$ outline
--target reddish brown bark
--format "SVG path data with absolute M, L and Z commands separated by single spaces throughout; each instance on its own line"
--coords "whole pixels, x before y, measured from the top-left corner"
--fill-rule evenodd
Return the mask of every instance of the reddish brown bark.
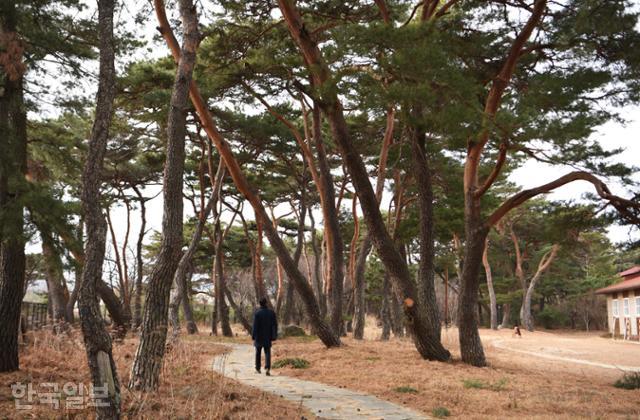
M 344 163 L 350 173 L 352 182 L 358 194 L 366 223 L 372 236 L 374 244 L 381 259 L 397 286 L 398 297 L 403 300 L 406 321 L 413 334 L 414 342 L 421 355 L 425 358 L 440 360 L 449 360 L 450 353 L 442 346 L 436 332 L 430 329 L 429 324 L 423 312 L 415 284 L 413 282 L 406 263 L 398 251 L 384 224 L 375 194 L 361 158 L 353 146 L 344 116 L 342 105 L 337 96 L 336 90 L 329 86 L 332 82 L 329 68 L 324 61 L 319 48 L 306 29 L 300 15 L 293 2 L 289 0 L 279 0 L 278 4 L 285 20 L 291 36 L 299 48 L 311 77 L 314 88 L 323 93 L 320 104 L 329 124 L 333 139 L 340 149 Z
M 269 222 L 269 217 L 257 193 L 254 192 L 243 173 L 228 144 L 216 127 L 208 108 L 195 83 L 191 81 L 190 88 L 190 97 L 205 131 L 216 147 L 224 161 L 229 173 L 238 189 L 252 205 L 257 219 L 263 223 L 263 227 L 274 250 L 280 259 L 288 276 L 293 282 L 306 307 L 310 322 L 318 336 L 327 347 L 340 346 L 340 341 L 320 316 L 318 305 L 311 288 L 291 257 L 285 245 Z M 179 61 L 181 53 L 176 40 L 172 33 L 163 7 L 156 7 L 156 12 L 160 25 L 161 31 L 175 59 Z M 160 1 L 156 0 L 156 6 L 163 6 Z

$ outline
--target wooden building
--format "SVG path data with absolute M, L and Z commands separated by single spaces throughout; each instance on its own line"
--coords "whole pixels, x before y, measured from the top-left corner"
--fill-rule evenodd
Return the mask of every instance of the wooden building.
M 596 291 L 599 294 L 605 295 L 607 299 L 607 307 L 609 332 L 615 337 L 638 340 L 640 336 L 640 266 L 636 266 L 620 273 L 621 281 Z

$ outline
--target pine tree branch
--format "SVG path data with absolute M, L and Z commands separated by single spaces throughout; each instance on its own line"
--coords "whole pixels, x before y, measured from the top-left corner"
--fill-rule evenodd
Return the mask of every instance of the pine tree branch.
M 612 194 L 607 185 L 593 174 L 583 171 L 574 171 L 548 183 L 535 188 L 524 190 L 514 195 L 501 204 L 487 219 L 486 225 L 490 227 L 499 222 L 508 212 L 524 203 L 528 200 L 538 195 L 548 193 L 562 186 L 575 181 L 581 180 L 589 182 L 594 186 L 598 195 L 603 199 L 609 202 L 620 214 L 624 219 L 632 223 L 640 226 L 640 202 L 627 199 Z

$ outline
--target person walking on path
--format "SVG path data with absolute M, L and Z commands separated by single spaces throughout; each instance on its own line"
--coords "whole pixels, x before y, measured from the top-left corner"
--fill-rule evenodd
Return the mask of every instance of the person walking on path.
M 271 349 L 272 341 L 276 340 L 278 331 L 277 320 L 275 312 L 267 307 L 267 301 L 265 297 L 260 300 L 260 307 L 255 313 L 253 318 L 252 337 L 256 351 L 255 360 L 255 368 L 257 373 L 261 373 L 261 353 L 264 348 L 265 362 L 266 375 L 270 377 L 271 359 Z

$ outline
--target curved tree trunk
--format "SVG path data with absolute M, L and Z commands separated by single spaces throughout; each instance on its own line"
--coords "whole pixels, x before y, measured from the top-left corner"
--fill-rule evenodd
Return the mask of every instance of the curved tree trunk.
M 0 161 L 0 212 L 2 216 L 0 227 L 0 372 L 16 371 L 19 367 L 18 340 L 20 321 L 20 311 L 22 299 L 24 295 L 25 269 L 26 265 L 22 195 L 27 153 L 26 113 L 23 97 L 23 77 L 19 63 L 15 63 L 18 70 L 14 75 L 2 74 L 3 84 L 0 90 Z M 0 4 L 0 21 L 1 29 L 8 39 L 14 35 L 15 49 L 21 51 L 20 41 L 16 32 L 17 22 L 16 3 L 10 1 Z M 22 61 L 22 54 L 14 59 Z M 6 50 L 13 46 L 5 46 Z
M 132 187 L 137 196 L 140 207 L 141 220 L 141 224 L 136 246 L 136 279 L 134 295 L 134 305 L 133 326 L 134 330 L 140 327 L 142 320 L 142 304 L 143 282 L 143 258 L 142 254 L 143 248 L 143 243 L 146 232 L 146 200 L 137 186 L 132 185 Z
M 523 297 L 523 301 L 520 312 L 520 316 L 522 324 L 528 331 L 533 331 L 534 327 L 533 318 L 531 312 L 531 301 L 535 287 L 543 273 L 548 269 L 555 258 L 559 249 L 559 245 L 554 244 L 551 250 L 544 254 L 540 261 L 536 272 L 530 281 L 525 293 Z
M 149 276 L 147 297 L 145 304 L 140 341 L 132 368 L 128 388 L 146 391 L 157 390 L 165 348 L 167 329 L 168 308 L 171 285 L 182 253 L 181 249 L 183 238 L 183 205 L 182 194 L 185 153 L 186 113 L 189 89 L 196 57 L 196 49 L 200 39 L 198 29 L 195 8 L 191 0 L 179 0 L 179 6 L 184 32 L 183 44 L 174 83 L 168 119 L 166 157 L 163 182 L 164 204 L 161 248 L 156 264 Z M 164 7 L 161 0 L 156 0 L 156 9 Z
M 485 249 L 483 253 L 483 260 L 482 260 L 485 271 L 486 278 L 489 295 L 490 307 L 490 325 L 491 329 L 496 330 L 498 329 L 498 319 L 496 297 L 494 288 L 493 284 L 493 280 L 491 267 L 488 258 L 488 251 L 489 243 L 488 238 L 485 242 Z
M 423 311 L 418 293 L 407 266 L 398 252 L 393 241 L 386 228 L 366 169 L 359 154 L 352 143 L 342 107 L 335 89 L 331 88 L 331 76 L 329 68 L 323 59 L 317 45 L 305 28 L 302 20 L 292 0 L 279 0 L 278 4 L 294 41 L 298 44 L 308 69 L 312 76 L 314 87 L 323 93 L 321 100 L 322 110 L 328 120 L 332 135 L 341 152 L 344 163 L 350 173 L 352 182 L 360 198 L 363 214 L 379 256 L 397 286 L 398 297 L 403 301 L 406 322 L 411 331 L 417 349 L 424 359 L 449 360 L 451 355 L 442 345 L 439 340 L 433 340 L 436 335 Z
M 242 308 L 236 304 L 236 303 L 229 288 L 225 288 L 225 293 L 228 301 L 236 316 L 240 323 L 248 334 L 251 335 L 252 333 L 252 326 L 243 312 Z
M 294 283 L 296 289 L 306 308 L 309 321 L 320 339 L 328 347 L 340 346 L 340 340 L 320 316 L 318 304 L 311 288 L 303 274 L 300 272 L 279 235 L 269 222 L 269 217 L 258 194 L 253 191 L 242 171 L 227 142 L 217 129 L 205 102 L 200 93 L 196 84 L 192 82 L 190 88 L 190 96 L 198 115 L 207 134 L 224 160 L 228 171 L 238 189 L 252 205 L 257 221 L 263 222 L 265 231 L 273 249 L 280 260 L 286 273 Z M 162 32 L 171 50 L 174 59 L 179 60 L 181 52 L 171 31 L 161 3 L 157 0 L 156 9 Z
M 110 129 L 115 95 L 115 82 L 113 24 L 114 0 L 98 0 L 98 25 L 100 53 L 99 83 L 97 97 L 96 114 L 89 143 L 88 152 L 82 176 L 82 191 L 81 196 L 87 234 L 84 250 L 84 262 L 82 282 L 79 289 L 78 304 L 82 331 L 93 385 L 107 388 L 106 407 L 96 407 L 96 414 L 99 419 L 111 419 L 120 417 L 120 386 L 112 351 L 111 339 L 105 328 L 96 296 L 96 292 L 102 281 L 102 268 L 104 257 L 107 228 L 100 204 L 100 192 L 102 167 Z

